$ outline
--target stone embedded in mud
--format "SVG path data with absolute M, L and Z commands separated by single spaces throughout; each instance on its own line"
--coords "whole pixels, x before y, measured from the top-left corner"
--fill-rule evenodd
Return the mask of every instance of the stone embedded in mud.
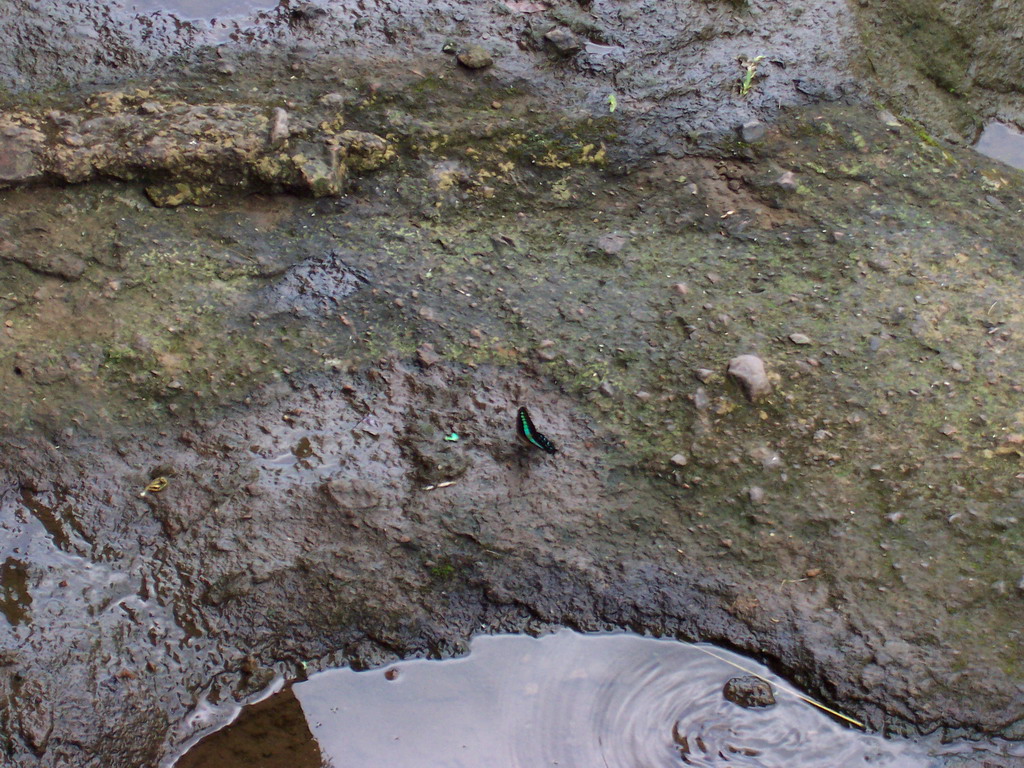
M 70 281 L 79 280 L 86 268 L 85 261 L 71 253 L 65 251 L 59 252 L 41 251 L 29 246 L 17 247 L 8 241 L 0 240 L 0 261 L 8 261 L 17 262 L 37 273 L 58 277 Z
M 795 191 L 798 186 L 795 173 L 787 170 L 780 175 L 775 181 L 774 184 L 779 188 L 785 191 Z
M 339 478 L 324 483 L 321 487 L 322 492 L 336 507 L 344 511 L 372 509 L 380 503 L 381 495 L 380 489 L 371 482 L 355 478 Z
M 49 132 L 42 131 L 40 118 L 29 110 L 0 114 L 0 187 L 19 185 L 51 176 L 72 184 L 103 177 L 148 184 L 148 197 L 158 206 L 213 203 L 224 194 L 266 189 L 304 193 L 319 197 L 341 195 L 349 171 L 359 173 L 376 170 L 395 157 L 389 142 L 372 133 L 340 130 L 344 120 L 333 105 L 319 105 L 317 117 L 298 128 L 287 112 L 279 107 L 268 116 L 263 108 L 240 103 L 194 104 L 155 101 L 148 90 L 134 93 L 99 94 L 89 101 L 93 114 L 66 114 L 52 109 L 47 115 Z
M 0 115 L 0 188 L 36 181 L 43 177 L 42 155 L 45 149 L 45 134 L 41 131 L 39 122 L 25 114 Z
M 748 675 L 735 677 L 727 681 L 723 689 L 724 698 L 744 708 L 772 707 L 776 702 L 771 685 L 760 678 Z
M 577 36 L 566 27 L 555 27 L 547 32 L 543 37 L 546 43 L 560 55 L 568 57 L 576 54 L 583 48 L 582 44 Z
M 396 154 L 390 143 L 376 134 L 360 131 L 346 130 L 339 133 L 332 142 L 338 149 L 340 157 L 345 167 L 354 172 L 359 173 L 377 170 L 392 160 Z
M 689 460 L 686 454 L 682 453 L 675 453 L 670 459 L 670 463 L 678 467 L 683 467 L 688 466 Z
M 742 124 L 739 128 L 740 137 L 743 142 L 748 143 L 754 143 L 760 141 L 766 136 L 767 130 L 766 126 L 762 123 L 756 120 L 752 120 Z
M 619 255 L 628 242 L 628 238 L 623 235 L 616 233 L 608 233 L 599 237 L 595 243 L 597 250 L 606 256 L 612 257 Z
M 472 45 L 467 48 L 458 54 L 457 57 L 459 64 L 468 69 L 475 70 L 486 68 L 493 64 L 493 57 L 486 49 L 479 45 Z
M 748 354 L 735 357 L 729 362 L 727 373 L 739 384 L 748 400 L 754 402 L 770 393 L 772 388 L 763 361 L 757 356 Z
M 433 345 L 429 343 L 423 343 L 417 350 L 417 361 L 422 367 L 427 368 L 431 367 L 440 361 L 440 357 L 434 349 Z
M 272 148 L 279 149 L 286 142 L 290 135 L 289 126 L 289 116 L 286 110 L 279 108 L 275 108 L 272 115 L 270 124 L 269 141 Z

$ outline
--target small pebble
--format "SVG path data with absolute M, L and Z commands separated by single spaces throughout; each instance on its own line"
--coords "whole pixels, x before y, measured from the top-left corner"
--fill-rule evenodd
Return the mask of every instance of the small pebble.
M 791 171 L 785 171 L 774 182 L 776 186 L 786 191 L 795 191 L 798 185 L 797 184 L 796 175 Z
M 670 458 L 670 463 L 676 466 L 680 467 L 684 467 L 688 465 L 689 461 L 688 457 L 682 453 L 677 453 Z
M 458 54 L 457 59 L 460 65 L 468 69 L 475 70 L 486 68 L 493 64 L 493 58 L 489 52 L 481 46 L 477 45 L 473 45 Z

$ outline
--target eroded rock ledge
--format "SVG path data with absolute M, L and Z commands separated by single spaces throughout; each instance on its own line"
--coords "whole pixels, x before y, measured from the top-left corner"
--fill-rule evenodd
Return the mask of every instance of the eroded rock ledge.
M 55 110 L 39 114 L 27 109 L 0 113 L 0 188 L 47 182 L 76 184 L 104 177 L 145 184 L 148 197 L 157 206 L 212 203 L 223 195 L 259 191 L 285 191 L 319 197 L 340 195 L 350 174 L 376 170 L 395 157 L 390 143 L 374 133 L 344 129 L 344 117 L 330 99 L 317 114 L 294 115 L 281 108 L 232 103 L 193 104 L 182 101 L 162 102 L 153 99 L 150 90 L 100 93 L 89 100 L 87 109 L 71 113 Z

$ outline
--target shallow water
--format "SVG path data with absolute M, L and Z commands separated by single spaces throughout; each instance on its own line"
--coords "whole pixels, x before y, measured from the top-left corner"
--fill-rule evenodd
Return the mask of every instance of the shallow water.
M 581 635 L 567 630 L 539 639 L 521 636 L 485 636 L 474 639 L 469 656 L 444 662 L 417 660 L 367 672 L 338 669 L 319 673 L 261 704 L 259 710 L 200 743 L 178 762 L 178 768 L 230 767 L 250 764 L 255 733 L 268 765 L 319 765 L 309 750 L 314 739 L 324 764 L 336 768 L 489 766 L 503 768 L 544 766 L 577 767 L 737 766 L 793 768 L 864 766 L 914 768 L 943 765 L 942 755 L 964 754 L 971 745 L 939 745 L 937 741 L 890 740 L 845 726 L 794 695 L 785 683 L 758 663 L 717 648 L 627 635 Z M 736 664 L 772 680 L 777 704 L 765 708 L 745 709 L 723 698 L 722 689 L 728 679 L 744 674 Z M 297 699 L 306 722 L 293 716 Z
M 278 5 L 277 0 L 130 0 L 128 7 L 138 13 L 145 14 L 161 11 L 185 20 L 203 20 L 244 17 L 256 12 L 270 10 Z
M 976 150 L 982 154 L 1020 169 L 1024 169 L 1024 134 L 1005 124 L 997 122 L 990 122 L 985 127 L 975 146 Z

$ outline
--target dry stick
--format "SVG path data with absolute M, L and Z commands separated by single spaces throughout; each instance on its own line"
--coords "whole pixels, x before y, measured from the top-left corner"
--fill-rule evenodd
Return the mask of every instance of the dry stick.
M 708 655 L 713 657 L 786 692 L 828 713 L 862 729 L 867 730 L 866 725 L 859 721 L 843 714 L 797 691 L 774 682 L 755 672 L 737 663 L 723 657 L 703 647 L 690 643 L 686 644 Z

